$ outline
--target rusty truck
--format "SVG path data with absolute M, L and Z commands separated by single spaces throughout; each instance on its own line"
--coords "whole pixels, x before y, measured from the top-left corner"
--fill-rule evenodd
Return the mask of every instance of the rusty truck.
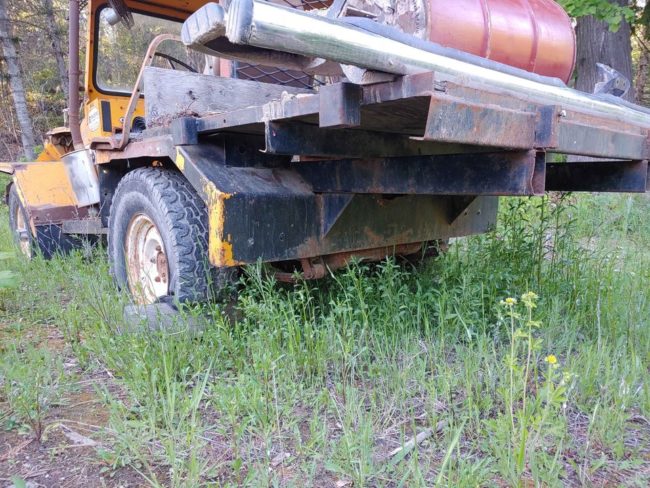
M 490 230 L 495 225 L 499 196 L 540 195 L 548 191 L 646 192 L 648 188 L 650 111 L 620 98 L 625 81 L 617 75 L 588 95 L 568 87 L 575 65 L 575 37 L 570 17 L 552 0 L 222 0 L 88 0 L 70 0 L 69 103 L 67 125 L 52 130 L 37 161 L 4 163 L 0 168 L 13 176 L 7 191 L 11 228 L 23 254 L 49 257 L 75 248 L 88 239 L 106 239 L 113 279 L 139 303 L 203 301 L 228 283 L 242 265 L 263 261 L 280 280 L 317 279 L 355 259 L 376 261 L 390 255 L 426 256 L 438 242 Z M 86 37 L 83 87 L 80 91 L 80 37 Z

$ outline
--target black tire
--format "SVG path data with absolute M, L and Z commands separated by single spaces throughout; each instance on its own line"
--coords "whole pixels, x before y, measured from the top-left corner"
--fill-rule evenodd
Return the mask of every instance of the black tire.
M 21 252 L 24 256 L 30 259 L 34 256 L 35 240 L 29 226 L 29 220 L 28 215 L 21 202 L 14 184 L 9 187 L 8 200 L 7 200 L 9 211 L 9 223 L 15 245 Z M 23 222 L 26 222 L 26 229 L 18 229 L 18 214 L 22 215 Z M 21 244 L 26 244 L 28 247 L 22 247 Z M 28 233 L 25 236 L 24 232 Z
M 9 219 L 10 226 L 16 245 L 28 259 L 32 259 L 38 254 L 48 260 L 58 255 L 64 255 L 85 246 L 91 248 L 98 240 L 96 236 L 75 236 L 64 234 L 61 225 L 52 223 L 35 226 L 36 236 L 32 233 L 27 212 L 21 202 L 15 184 L 11 184 L 8 195 Z M 22 232 L 18 229 L 17 215 L 19 211 L 24 222 L 28 223 Z M 21 239 L 23 244 L 28 244 L 28 252 L 21 246 Z
M 180 302 L 203 302 L 214 298 L 214 292 L 225 285 L 228 275 L 227 270 L 217 270 L 208 263 L 208 218 L 206 206 L 187 181 L 180 173 L 160 168 L 138 168 L 124 176 L 118 185 L 111 205 L 108 227 L 108 243 L 111 272 L 119 287 L 131 291 L 125 247 L 131 222 L 139 215 L 144 215 L 154 224 L 163 242 L 166 263 L 169 272 L 168 297 L 159 297 L 159 301 L 169 299 Z

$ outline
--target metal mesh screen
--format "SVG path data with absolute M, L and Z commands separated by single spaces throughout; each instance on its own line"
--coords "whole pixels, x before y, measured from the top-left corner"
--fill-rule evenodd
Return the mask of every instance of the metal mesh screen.
M 262 82 L 302 88 L 312 88 L 315 83 L 319 83 L 314 77 L 301 71 L 287 70 L 275 67 L 251 64 L 240 62 L 234 62 L 233 69 L 237 78 L 257 81 Z M 306 10 L 325 9 L 330 7 L 334 0 L 271 0 L 271 2 L 279 5 L 283 5 L 302 10 Z
M 291 7 L 303 10 L 324 9 L 329 8 L 333 2 L 333 0 L 273 0 L 273 4 L 274 3 L 281 5 L 287 5 Z
M 250 64 L 242 62 L 235 62 L 234 67 L 237 74 L 237 78 L 262 82 L 302 88 L 312 88 L 317 81 L 310 75 L 301 71 L 288 70 L 280 68 L 267 66 Z

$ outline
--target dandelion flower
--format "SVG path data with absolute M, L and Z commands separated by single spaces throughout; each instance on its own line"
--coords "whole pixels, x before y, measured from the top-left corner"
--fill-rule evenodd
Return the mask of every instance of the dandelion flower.
M 538 299 L 539 298 L 537 294 L 531 291 L 529 291 L 522 295 L 522 300 L 527 301 L 533 301 Z
M 553 365 L 557 364 L 557 358 L 555 355 L 551 354 L 547 356 L 546 355 L 545 361 L 551 365 Z
M 536 302 L 539 297 L 538 296 L 538 295 L 531 291 L 524 293 L 521 297 L 521 299 L 525 306 L 529 309 L 531 309 L 536 308 Z

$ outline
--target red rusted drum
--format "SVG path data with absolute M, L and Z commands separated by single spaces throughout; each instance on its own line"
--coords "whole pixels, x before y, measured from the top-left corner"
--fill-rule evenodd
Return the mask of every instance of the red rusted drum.
M 347 8 L 421 38 L 430 40 L 443 46 L 453 48 L 542 75 L 560 78 L 566 82 L 570 79 L 575 63 L 575 35 L 571 21 L 562 7 L 552 0 L 346 0 L 345 4 Z
M 552 0 L 428 0 L 427 25 L 427 36 L 431 41 L 542 75 L 556 77 L 566 82 L 570 79 L 575 65 L 575 35 L 571 21 L 562 7 Z

